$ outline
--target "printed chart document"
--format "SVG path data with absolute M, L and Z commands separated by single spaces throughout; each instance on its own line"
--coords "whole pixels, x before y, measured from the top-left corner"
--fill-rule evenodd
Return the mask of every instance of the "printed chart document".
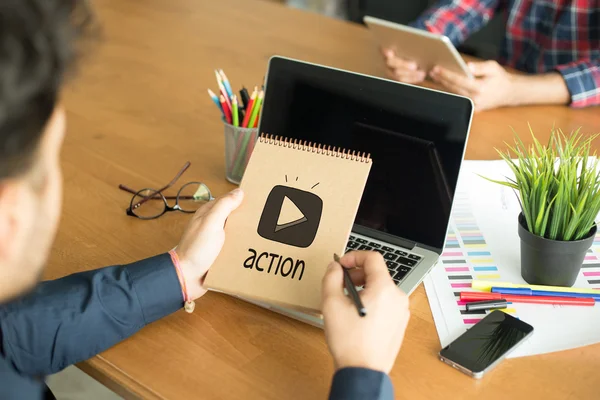
M 520 273 L 520 243 L 517 220 L 520 209 L 516 194 L 509 188 L 485 180 L 481 176 L 501 181 L 513 175 L 504 161 L 467 161 L 462 166 L 445 248 L 437 265 L 424 281 L 426 291 L 442 347 L 447 345 L 486 315 L 485 311 L 467 312 L 459 297 L 460 291 L 471 291 L 472 279 L 526 284 Z M 508 356 L 515 357 L 553 352 L 600 342 L 600 302 L 594 307 L 562 306 L 513 303 L 504 311 L 534 326 L 532 337 Z M 585 258 L 584 264 L 574 287 L 600 290 L 600 232 Z

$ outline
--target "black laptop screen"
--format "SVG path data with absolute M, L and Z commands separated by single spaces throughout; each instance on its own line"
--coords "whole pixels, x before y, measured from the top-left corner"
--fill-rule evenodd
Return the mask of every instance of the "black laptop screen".
M 370 153 L 374 161 L 355 223 L 362 226 L 439 249 L 443 246 L 471 117 L 471 102 L 463 98 L 379 79 L 274 57 L 270 62 L 263 113 L 260 124 L 261 132 L 320 143 Z

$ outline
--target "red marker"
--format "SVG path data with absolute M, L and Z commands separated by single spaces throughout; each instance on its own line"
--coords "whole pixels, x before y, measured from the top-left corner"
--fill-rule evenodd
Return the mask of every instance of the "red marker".
M 595 302 L 594 298 L 559 297 L 545 296 L 528 296 L 504 294 L 499 293 L 481 292 L 461 292 L 460 296 L 460 300 L 470 302 L 474 301 L 491 300 L 503 299 L 509 302 L 520 303 L 546 304 L 559 305 L 569 305 L 590 306 L 594 306 Z

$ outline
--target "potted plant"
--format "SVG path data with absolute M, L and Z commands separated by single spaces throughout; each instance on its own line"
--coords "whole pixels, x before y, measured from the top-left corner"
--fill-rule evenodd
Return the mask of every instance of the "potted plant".
M 518 216 L 518 230 L 521 241 L 521 274 L 525 281 L 531 284 L 562 286 L 572 286 L 575 282 L 587 251 L 593 243 L 597 228 L 595 220 L 600 210 L 600 176 L 597 159 L 590 159 L 591 145 L 597 135 L 586 138 L 577 130 L 567 137 L 559 130 L 553 129 L 548 144 L 544 146 L 540 143 L 532 132 L 533 144 L 527 148 L 515 132 L 515 146 L 509 146 L 506 152 L 498 151 L 503 160 L 508 164 L 514 174 L 514 178 L 509 178 L 505 181 L 492 181 L 517 190 L 522 213 Z

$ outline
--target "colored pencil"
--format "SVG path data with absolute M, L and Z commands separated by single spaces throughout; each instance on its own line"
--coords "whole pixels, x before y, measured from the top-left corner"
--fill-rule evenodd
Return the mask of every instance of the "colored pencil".
M 259 110 L 254 124 L 253 127 L 254 128 L 258 128 L 258 124 L 260 119 L 261 113 L 262 110 Z
M 232 99 L 233 95 L 232 87 L 231 86 L 229 81 L 227 77 L 222 69 L 221 69 L 218 71 L 221 78 L 222 78 L 222 82 L 227 92 L 230 99 Z
M 215 70 L 215 75 L 219 89 L 221 95 L 223 95 L 226 101 L 226 102 L 229 106 L 229 107 L 231 111 L 231 105 L 230 96 L 224 85 L 223 81 L 221 76 L 217 70 Z
M 231 124 L 232 122 L 232 118 L 231 111 L 225 100 L 224 96 L 222 95 L 221 94 L 220 99 L 221 105 L 223 109 L 225 118 L 227 122 L 227 123 Z
M 264 96 L 264 92 L 262 90 L 259 94 L 257 99 L 253 105 L 252 114 L 250 120 L 248 124 L 248 127 L 254 127 L 255 123 L 257 120 L 258 114 L 261 107 Z
M 253 135 L 251 134 L 244 135 L 240 150 L 238 153 L 239 157 L 233 171 L 235 175 L 241 175 L 241 169 L 245 164 L 245 162 L 248 158 L 248 146 L 251 139 Z M 261 91 L 257 98 L 252 105 L 252 111 L 250 119 L 247 126 L 249 128 L 253 128 L 256 121 L 258 113 L 260 109 L 264 95 L 264 92 Z
M 214 70 L 216 79 L 219 86 L 220 85 L 222 84 L 222 78 L 218 71 L 216 70 Z
M 250 135 L 249 142 L 248 142 L 246 154 L 245 159 L 246 165 L 249 161 L 255 145 L 255 142 L 256 138 L 254 133 Z
M 241 151 L 243 144 L 245 134 L 240 132 L 237 140 L 236 147 L 233 158 L 232 158 L 230 166 L 230 170 L 233 171 L 236 167 L 236 163 L 238 162 L 238 158 L 243 155 Z M 242 122 L 241 127 L 243 128 L 247 128 L 248 124 L 251 114 L 251 109 L 256 98 L 257 94 L 256 88 L 252 95 L 248 104 L 248 108 L 245 112 L 245 115 Z
M 251 115 L 253 106 L 258 94 L 257 95 L 257 90 L 256 87 L 251 96 L 247 107 L 245 111 L 246 111 L 245 117 L 242 123 L 242 127 L 246 128 L 248 125 Z
M 243 87 L 239 92 L 239 96 L 234 94 L 232 86 L 225 72 L 221 69 L 216 69 L 215 72 L 219 93 L 216 94 L 209 89 L 208 92 L 214 102 L 222 112 L 223 120 L 237 128 L 245 128 L 250 129 L 257 128 L 260 119 L 262 104 L 264 101 L 264 90 L 260 90 L 258 86 L 254 87 L 254 90 L 250 96 L 247 88 Z M 244 131 L 237 129 L 233 131 L 233 138 L 236 144 L 233 157 L 230 161 L 230 170 L 233 175 L 241 176 L 242 172 L 250 157 L 250 154 L 254 148 L 256 139 L 255 130 Z
M 545 304 L 560 305 L 568 305 L 591 306 L 595 306 L 595 300 L 592 298 L 558 297 L 546 296 L 528 296 L 505 294 L 485 292 L 461 292 L 460 296 L 460 300 L 469 302 L 470 301 L 495 300 L 503 299 L 508 302 L 521 303 Z
M 250 141 L 252 134 L 251 132 L 247 133 L 241 133 L 240 136 L 242 136 L 242 144 L 240 149 L 238 153 L 238 157 L 236 161 L 236 165 L 234 167 L 233 171 L 234 175 L 238 176 L 242 176 L 242 171 L 239 170 L 246 164 L 246 162 L 248 151 L 248 145 Z
M 224 97 L 225 101 L 229 107 L 230 111 L 231 109 L 231 102 L 227 93 L 223 85 L 224 84 L 219 84 L 219 86 L 220 94 Z
M 235 127 L 239 127 L 238 105 L 237 97 L 236 95 L 233 95 L 232 100 L 232 114 L 233 124 Z
M 216 105 L 219 109 L 223 116 L 223 110 L 219 99 L 216 95 L 212 90 L 208 89 L 208 93 L 211 98 Z

